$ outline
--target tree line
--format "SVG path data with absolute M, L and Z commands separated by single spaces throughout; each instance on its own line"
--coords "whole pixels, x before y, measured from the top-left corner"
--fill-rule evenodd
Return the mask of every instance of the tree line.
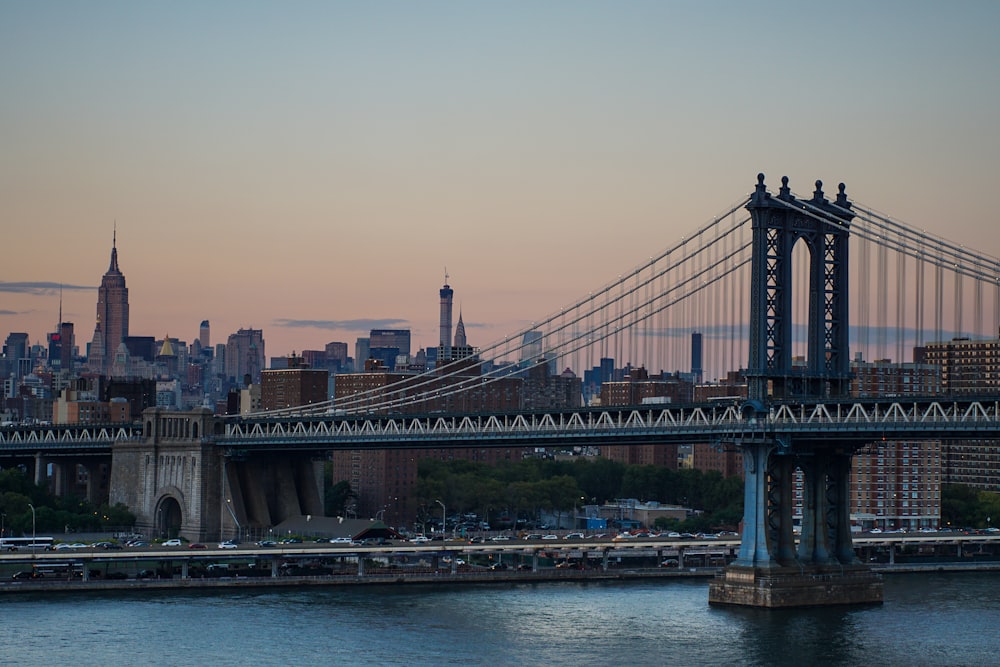
M 120 503 L 113 506 L 106 504 L 97 505 L 73 496 L 62 497 L 51 494 L 45 486 L 35 484 L 21 469 L 13 468 L 0 471 L 0 513 L 2 517 L 3 531 L 5 536 L 31 536 L 33 529 L 36 534 L 74 532 L 101 532 L 114 529 L 129 528 L 135 525 L 136 516 Z M 31 507 L 34 506 L 34 527 Z
M 941 516 L 942 526 L 954 528 L 973 528 L 980 529 L 1000 526 L 1000 493 L 976 489 L 963 485 L 947 484 L 942 486 Z
M 621 498 L 688 507 L 698 512 L 686 521 L 667 525 L 686 530 L 708 530 L 714 527 L 735 527 L 742 517 L 743 483 L 739 477 L 724 478 L 719 472 L 689 469 L 673 470 L 662 466 L 625 464 L 603 458 L 578 458 L 573 460 L 534 459 L 490 464 L 461 460 L 446 461 L 424 460 L 419 462 L 416 492 L 420 503 L 431 509 L 439 499 L 451 513 L 470 513 L 491 517 L 490 524 L 500 528 L 498 518 L 505 517 L 510 523 L 519 518 L 536 518 L 541 511 L 562 513 L 587 505 L 601 505 Z

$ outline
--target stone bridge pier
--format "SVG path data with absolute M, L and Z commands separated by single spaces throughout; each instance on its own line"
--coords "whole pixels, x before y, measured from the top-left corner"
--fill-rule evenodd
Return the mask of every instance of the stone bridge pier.
M 204 408 L 183 412 L 151 408 L 142 412 L 143 434 L 141 439 L 116 442 L 113 449 L 109 495 L 111 503 L 124 503 L 137 517 L 137 530 L 155 537 L 184 537 L 192 541 L 210 541 L 235 538 L 247 533 L 272 527 L 289 518 L 305 515 L 323 516 L 323 462 L 316 452 L 233 452 L 215 444 L 215 438 L 224 433 L 224 420 Z

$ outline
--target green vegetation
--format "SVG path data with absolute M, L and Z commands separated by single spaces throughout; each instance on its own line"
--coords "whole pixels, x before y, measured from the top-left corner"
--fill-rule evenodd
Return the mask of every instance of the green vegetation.
M 672 470 L 657 466 L 628 465 L 601 458 L 566 461 L 531 459 L 494 465 L 463 460 L 446 461 L 424 460 L 419 463 L 417 493 L 420 503 L 430 507 L 440 499 L 452 513 L 472 512 L 493 518 L 491 524 L 501 524 L 499 518 L 536 517 L 539 511 L 565 512 L 586 504 L 600 504 L 620 498 L 626 498 L 680 505 L 701 511 L 700 515 L 685 522 L 675 522 L 669 526 L 685 530 L 705 530 L 720 526 L 736 527 L 742 516 L 743 482 L 738 477 L 724 478 L 719 473 L 694 470 Z
M 6 535 L 32 535 L 32 513 L 29 504 L 35 507 L 35 532 L 40 535 L 47 533 L 63 533 L 68 529 L 75 532 L 98 532 L 110 529 L 132 527 L 137 519 L 124 505 L 118 504 L 113 507 L 106 505 L 97 506 L 74 497 L 59 497 L 51 495 L 44 487 L 35 484 L 19 469 L 0 470 L 0 513 L 5 514 L 3 526 Z
M 979 529 L 1000 526 L 1000 501 L 1000 493 L 979 490 L 963 485 L 942 485 L 942 525 L 957 528 L 971 527 Z
M 344 480 L 334 483 L 331 482 L 332 474 L 332 466 L 328 461 L 327 466 L 327 471 L 324 477 L 325 482 L 324 497 L 324 514 L 329 517 L 340 516 L 345 516 L 348 508 L 356 496 L 348 481 Z

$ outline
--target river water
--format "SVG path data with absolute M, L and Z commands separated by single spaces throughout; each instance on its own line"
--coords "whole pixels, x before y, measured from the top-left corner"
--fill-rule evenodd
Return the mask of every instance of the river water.
M 707 580 L 663 579 L 629 582 L 366 586 L 283 589 L 51 594 L 20 594 L 0 597 L 0 664 L 7 665 L 400 665 L 581 666 L 726 665 L 925 665 L 972 666 L 1000 664 L 1000 573 L 936 573 L 886 576 L 884 606 L 780 611 L 710 607 L 707 603 Z

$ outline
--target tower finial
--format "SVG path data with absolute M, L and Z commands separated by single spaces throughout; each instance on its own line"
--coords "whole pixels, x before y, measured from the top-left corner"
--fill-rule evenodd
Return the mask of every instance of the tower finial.
M 445 280 L 444 278 L 445 285 L 447 285 L 449 280 L 449 276 L 446 265 L 445 268 Z

